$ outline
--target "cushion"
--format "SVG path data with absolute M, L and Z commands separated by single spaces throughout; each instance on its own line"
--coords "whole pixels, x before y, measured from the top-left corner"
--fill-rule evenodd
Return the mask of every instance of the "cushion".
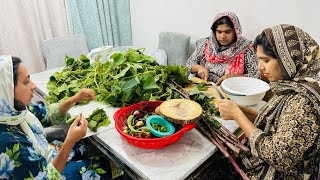
M 202 38 L 197 40 L 195 45 L 196 47 L 197 48 L 202 42 L 206 40 L 206 38 Z
M 159 36 L 159 44 L 158 49 L 162 49 L 166 52 L 167 56 L 167 60 L 169 65 L 177 64 L 178 65 L 186 65 L 186 62 L 188 58 L 188 52 L 190 40 L 190 36 L 173 32 L 161 32 Z
M 45 60 L 46 68 L 47 70 L 59 67 L 61 67 L 65 65 L 65 55 L 67 55 L 74 58 L 79 58 L 81 54 L 85 54 L 85 55 L 89 52 L 87 44 L 86 38 L 84 35 L 78 34 L 80 35 L 72 35 L 64 37 L 60 37 L 48 40 L 43 41 L 42 43 L 43 55 Z

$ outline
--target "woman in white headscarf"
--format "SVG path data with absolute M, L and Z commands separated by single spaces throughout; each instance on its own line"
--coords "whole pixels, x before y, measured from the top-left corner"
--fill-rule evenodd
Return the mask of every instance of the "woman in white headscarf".
M 27 178 L 34 179 L 63 179 L 63 175 L 65 179 L 76 179 L 88 177 L 101 177 L 95 173 L 99 171 L 88 168 L 94 161 L 86 159 L 82 161 L 72 162 L 67 162 L 70 160 L 69 153 L 74 154 L 73 149 L 74 145 L 85 136 L 88 123 L 82 116 L 77 117 L 70 127 L 66 139 L 57 154 L 55 147 L 48 143 L 42 125 L 56 124 L 66 120 L 66 112 L 77 102 L 87 100 L 91 100 L 95 98 L 94 91 L 89 89 L 83 89 L 74 96 L 58 104 L 53 104 L 49 110 L 45 108 L 41 109 L 36 116 L 29 111 L 27 107 L 31 102 L 36 85 L 30 80 L 30 76 L 28 71 L 19 58 L 11 58 L 11 56 L 0 56 L 0 75 L 1 79 L 0 84 L 0 135 L 1 139 L 0 144 L 0 179 L 23 179 Z M 106 171 L 100 168 L 100 173 L 106 175 Z M 40 115 L 39 112 L 45 112 Z M 68 172 L 63 170 L 68 169 Z

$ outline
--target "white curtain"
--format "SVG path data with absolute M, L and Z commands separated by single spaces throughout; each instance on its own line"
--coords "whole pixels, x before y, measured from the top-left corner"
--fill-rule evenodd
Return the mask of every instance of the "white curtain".
M 42 56 L 41 43 L 44 40 L 56 37 L 66 36 L 71 34 L 70 29 L 70 23 L 68 19 L 67 6 L 67 0 L 0 0 L 0 54 L 10 54 L 21 58 L 24 65 L 26 65 L 30 73 L 40 72 L 45 69 L 44 61 Z

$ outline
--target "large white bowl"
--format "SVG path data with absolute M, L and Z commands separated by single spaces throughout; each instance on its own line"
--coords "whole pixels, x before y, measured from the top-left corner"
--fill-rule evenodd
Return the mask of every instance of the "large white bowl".
M 221 84 L 221 89 L 227 94 L 230 99 L 240 105 L 247 106 L 251 106 L 256 104 L 263 99 L 263 98 L 266 93 L 270 88 L 269 84 L 259 79 L 247 77 L 234 77 L 224 80 Z

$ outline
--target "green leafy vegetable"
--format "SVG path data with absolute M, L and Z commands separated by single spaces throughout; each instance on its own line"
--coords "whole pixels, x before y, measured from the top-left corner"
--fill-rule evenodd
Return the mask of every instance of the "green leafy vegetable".
M 110 119 L 109 121 L 107 114 L 106 116 L 106 112 L 102 109 L 98 108 L 92 112 L 87 119 L 89 121 L 88 128 L 93 131 L 96 132 L 98 127 L 104 126 L 108 126 L 110 123 Z
M 159 65 L 154 58 L 143 53 L 144 49 L 130 49 L 126 52 L 117 52 L 111 55 L 110 60 L 104 63 L 100 62 L 101 56 L 97 56 L 94 66 L 90 64 L 90 60 L 84 55 L 77 59 L 65 56 L 65 68 L 60 72 L 55 72 L 50 78 L 47 84 L 49 92 L 47 99 L 48 103 L 55 103 L 65 99 L 74 95 L 82 88 L 91 88 L 95 90 L 97 99 L 98 101 L 108 103 L 114 106 L 124 106 L 147 100 L 164 100 L 174 98 L 179 98 L 179 94 L 172 93 L 172 91 L 168 90 L 168 83 L 174 83 L 184 86 L 191 84 L 187 77 L 187 68 L 183 66 L 172 65 L 166 66 Z
M 158 131 L 163 133 L 168 132 L 168 128 L 165 126 L 161 124 L 153 123 L 151 123 L 152 128 Z
M 202 82 L 198 84 L 200 85 L 197 86 L 197 89 L 199 89 L 199 91 L 206 91 L 208 88 L 206 82 Z
M 110 123 L 110 119 L 109 121 L 107 114 L 106 116 L 106 112 L 102 109 L 97 108 L 91 113 L 87 119 L 89 123 L 88 124 L 88 128 L 93 131 L 96 132 L 98 127 L 104 126 L 108 126 Z M 66 122 L 69 126 L 70 125 L 74 122 L 73 121 L 79 116 L 77 115 L 68 119 Z
M 74 116 L 68 119 L 66 122 L 68 125 L 71 125 L 78 116 L 77 114 L 76 116 Z

